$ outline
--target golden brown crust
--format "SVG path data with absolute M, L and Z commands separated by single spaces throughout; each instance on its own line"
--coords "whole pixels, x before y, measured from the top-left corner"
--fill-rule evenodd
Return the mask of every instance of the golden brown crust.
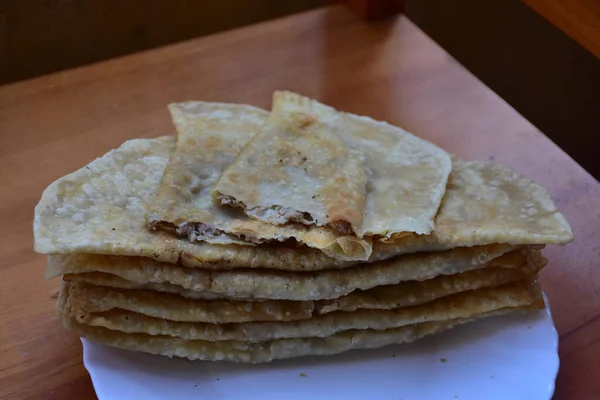
M 278 359 L 316 355 L 326 355 L 339 353 L 353 349 L 376 348 L 395 343 L 409 342 L 471 320 L 521 310 L 538 309 L 543 306 L 543 300 L 538 286 L 533 284 L 528 291 L 521 292 L 505 293 L 500 301 L 486 300 L 476 301 L 463 305 L 463 308 L 446 313 L 442 312 L 430 322 L 411 324 L 386 330 L 353 329 L 340 332 L 326 337 L 294 338 L 278 339 L 253 343 L 234 340 L 216 341 L 185 339 L 160 334 L 155 336 L 141 333 L 125 333 L 100 327 L 84 325 L 77 322 L 75 318 L 70 317 L 72 311 L 65 290 L 61 291 L 57 308 L 58 313 L 62 316 L 65 327 L 75 333 L 90 340 L 107 345 L 126 349 L 170 356 L 185 357 L 194 360 L 225 360 L 250 363 L 267 362 Z M 491 311 L 480 313 L 467 307 L 474 306 L 479 309 L 489 303 Z M 470 315 L 466 318 L 452 318 L 453 315 Z M 520 306 L 510 306 L 516 304 L 524 304 Z
M 314 312 L 318 314 L 324 314 L 335 311 L 353 311 L 359 309 L 387 309 L 417 305 L 459 292 L 487 287 L 495 286 L 531 277 L 540 271 L 546 264 L 546 258 L 534 252 L 529 258 L 526 264 L 520 267 L 507 266 L 491 267 L 482 268 L 452 275 L 442 275 L 423 281 L 407 281 L 392 285 L 385 285 L 366 290 L 358 290 L 336 299 L 328 300 L 309 301 L 310 305 L 314 303 Z M 135 283 L 111 274 L 99 272 L 85 272 L 81 273 L 63 275 L 64 281 L 82 282 L 121 289 L 135 289 L 150 290 L 154 292 L 154 298 L 157 303 L 161 303 L 162 293 L 176 294 L 190 300 L 206 300 L 225 299 L 225 295 L 202 291 L 197 291 L 185 289 L 181 286 L 167 283 Z M 192 304 L 188 305 L 182 305 L 182 308 L 192 308 L 196 306 Z M 237 299 L 243 301 L 251 301 L 251 299 Z M 269 300 L 274 303 L 278 300 Z
M 203 292 L 208 292 L 233 299 L 311 300 L 334 299 L 358 289 L 365 290 L 380 286 L 412 280 L 425 280 L 440 275 L 450 275 L 476 269 L 484 265 L 493 266 L 518 267 L 526 264 L 530 258 L 541 257 L 536 251 L 524 248 L 508 253 L 513 247 L 504 245 L 494 245 L 472 248 L 460 248 L 440 253 L 422 253 L 406 255 L 371 265 L 367 264 L 342 270 L 331 270 L 307 273 L 252 269 L 238 269 L 230 271 L 212 271 L 199 268 L 188 268 L 170 264 L 159 263 L 148 258 L 86 255 L 50 256 L 48 267 L 48 277 L 54 277 L 66 274 L 97 271 L 113 274 L 131 282 L 140 283 L 167 283 L 180 286 L 185 289 Z
M 327 229 L 296 224 L 277 226 L 251 219 L 242 212 L 236 212 L 229 208 L 216 206 L 213 202 L 211 194 L 212 187 L 225 168 L 230 165 L 241 150 L 265 121 L 269 114 L 265 111 L 248 105 L 201 102 L 188 102 L 168 105 L 178 133 L 176 146 L 170 157 L 155 196 L 150 205 L 146 217 L 150 227 L 161 229 L 188 239 L 193 242 L 202 241 L 215 244 L 255 245 L 265 243 L 274 243 L 292 240 L 323 251 L 328 255 L 344 260 L 367 260 L 372 249 L 370 240 L 362 240 L 348 234 L 337 234 Z M 344 245 L 347 241 L 356 242 L 354 246 Z
M 104 310 L 89 306 L 89 302 L 82 292 L 74 291 L 71 285 L 69 300 L 71 304 L 72 315 L 80 323 L 93 326 L 99 326 L 128 333 L 148 333 L 154 335 L 164 335 L 194 340 L 224 341 L 229 340 L 238 340 L 246 342 L 257 342 L 287 338 L 322 337 L 331 336 L 343 331 L 353 329 L 370 329 L 379 330 L 392 329 L 407 325 L 460 318 L 468 318 L 478 314 L 490 312 L 504 308 L 524 307 L 533 304 L 539 296 L 538 290 L 528 279 L 494 287 L 462 292 L 441 298 L 416 306 L 387 309 L 363 309 L 352 311 L 339 311 L 298 320 L 288 321 L 255 321 L 221 324 L 178 320 L 170 317 L 176 313 L 169 314 L 169 318 L 149 316 L 146 308 L 137 307 L 142 312 L 137 312 L 129 307 L 114 307 Z M 136 304 L 136 298 L 128 299 L 129 304 Z
M 64 284 L 69 288 L 73 307 L 94 313 L 117 309 L 134 311 L 152 317 L 176 321 L 201 322 L 216 324 L 224 324 L 236 322 L 259 321 L 287 321 L 311 318 L 314 310 L 314 303 L 310 302 L 286 301 L 234 301 L 226 299 L 204 300 L 190 300 L 180 296 L 144 290 L 126 290 L 80 282 L 68 282 Z

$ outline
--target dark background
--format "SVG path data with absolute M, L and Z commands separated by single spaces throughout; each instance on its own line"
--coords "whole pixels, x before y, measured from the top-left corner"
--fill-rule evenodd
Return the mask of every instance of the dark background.
M 600 63 L 598 59 L 519 0 L 406 0 L 405 14 L 474 74 L 553 140 L 598 179 L 600 175 L 600 164 L 596 155 L 600 150 L 600 118 L 596 116 L 600 110 Z M 0 85 L 159 46 L 298 12 L 328 4 L 326 0 L 0 0 Z

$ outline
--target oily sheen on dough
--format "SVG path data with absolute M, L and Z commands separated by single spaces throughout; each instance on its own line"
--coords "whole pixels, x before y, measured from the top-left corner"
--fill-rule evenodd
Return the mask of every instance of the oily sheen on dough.
M 433 220 L 442 199 L 451 167 L 451 157 L 443 150 L 397 127 L 367 118 L 341 112 L 311 99 L 289 92 L 281 91 L 274 94 L 271 114 L 267 122 L 220 177 L 212 190 L 216 202 L 243 207 L 245 213 L 257 219 L 274 224 L 297 221 L 352 233 L 359 237 L 378 235 L 389 238 L 401 233 L 430 234 L 434 226 Z
M 177 132 L 177 144 L 167 164 L 155 197 L 149 208 L 147 219 L 150 226 L 167 230 L 194 241 L 204 241 L 215 244 L 233 244 L 246 245 L 285 241 L 291 239 L 320 250 L 333 257 L 345 260 L 367 260 L 373 250 L 370 241 L 350 235 L 337 234 L 327 229 L 316 227 L 309 228 L 301 224 L 292 224 L 277 226 L 248 218 L 243 212 L 227 207 L 216 206 L 212 200 L 211 189 L 222 172 L 235 158 L 265 121 L 269 114 L 265 111 L 248 105 L 199 102 L 173 103 L 169 107 Z
M 174 146 L 174 137 L 131 140 L 77 171 L 57 180 L 46 189 L 35 209 L 34 224 L 34 245 L 36 251 L 45 254 L 93 254 L 148 257 L 163 262 L 210 269 L 259 268 L 304 271 L 349 267 L 358 263 L 333 259 L 321 251 L 308 247 L 219 245 L 178 238 L 167 232 L 151 231 L 146 227 L 145 214 L 159 186 L 163 172 Z M 480 162 L 467 162 L 454 160 L 447 190 L 436 218 L 436 227 L 430 235 L 406 235 L 390 243 L 376 242 L 369 262 L 392 257 L 399 254 L 443 250 L 460 246 L 471 246 L 495 243 L 530 244 L 567 243 L 573 239 L 571 229 L 543 188 L 506 167 Z

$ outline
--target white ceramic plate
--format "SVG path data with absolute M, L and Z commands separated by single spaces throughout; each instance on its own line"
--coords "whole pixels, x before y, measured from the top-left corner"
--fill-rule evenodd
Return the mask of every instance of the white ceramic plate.
M 334 356 L 275 361 L 269 364 L 245 365 L 221 362 L 193 362 L 109 348 L 82 340 L 84 345 L 84 364 L 90 373 L 99 400 L 144 399 L 215 399 L 325 399 L 454 400 L 509 399 L 546 400 L 551 398 L 559 362 L 557 351 L 557 335 L 549 311 L 535 313 L 496 317 L 461 326 L 447 332 L 407 345 L 397 345 L 375 350 L 358 350 Z

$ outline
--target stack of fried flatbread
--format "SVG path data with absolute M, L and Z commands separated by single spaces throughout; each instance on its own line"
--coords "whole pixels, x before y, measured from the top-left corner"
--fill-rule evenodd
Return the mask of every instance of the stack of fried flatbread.
M 130 141 L 48 186 L 34 213 L 35 250 L 48 255 L 47 277 L 63 277 L 57 308 L 66 328 L 89 340 L 125 349 L 202 360 L 225 360 L 254 363 L 311 355 L 324 355 L 407 342 L 484 317 L 545 307 L 536 278 L 546 261 L 540 252 L 544 245 L 568 243 L 573 238 L 570 227 L 541 186 L 503 166 L 453 157 L 434 145 L 390 124 L 340 111 L 292 92 L 275 92 L 271 112 L 241 104 L 190 102 L 169 105 L 177 135 Z

